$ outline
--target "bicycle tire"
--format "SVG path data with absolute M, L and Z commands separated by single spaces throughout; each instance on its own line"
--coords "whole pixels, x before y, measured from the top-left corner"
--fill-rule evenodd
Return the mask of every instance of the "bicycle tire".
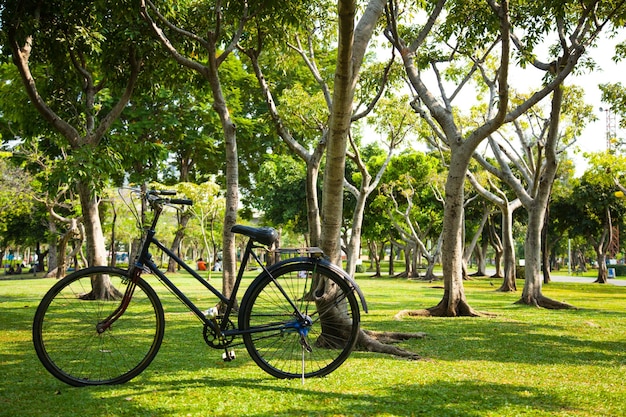
M 162 305 L 156 293 L 145 280 L 139 278 L 132 299 L 125 312 L 103 333 L 97 333 L 96 325 L 110 315 L 120 304 L 121 296 L 130 283 L 127 271 L 111 267 L 90 267 L 73 273 L 60 280 L 45 294 L 36 311 L 33 323 L 33 344 L 38 357 L 46 369 L 59 380 L 73 386 L 120 384 L 128 381 L 142 372 L 156 356 L 162 342 L 164 333 L 164 314 Z M 93 295 L 92 280 L 107 275 L 112 285 L 118 292 L 107 300 L 97 300 Z
M 243 340 L 249 355 L 260 368 L 276 378 L 307 378 L 324 376 L 338 368 L 350 355 L 358 339 L 360 312 L 354 289 L 340 274 L 316 260 L 306 259 L 288 261 L 271 270 L 269 275 L 265 272 L 255 279 L 243 297 L 239 318 L 239 328 L 244 331 Z M 304 325 L 298 319 L 291 302 L 310 320 L 310 325 Z

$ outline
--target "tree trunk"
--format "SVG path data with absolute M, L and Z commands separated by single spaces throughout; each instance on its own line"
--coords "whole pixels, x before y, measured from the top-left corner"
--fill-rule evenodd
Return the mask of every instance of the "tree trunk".
M 606 261 L 606 254 L 604 250 L 602 245 L 594 245 L 595 250 L 598 264 L 598 273 L 595 283 L 600 283 L 604 284 L 608 283 L 608 269 Z
M 551 279 L 550 274 L 551 269 L 550 258 L 550 253 L 548 241 L 549 215 L 549 205 L 548 205 L 541 234 L 541 245 L 542 261 L 543 283 L 546 284 L 550 283 Z
M 427 309 L 430 315 L 437 316 L 476 316 L 480 315 L 467 303 L 464 291 L 463 280 L 463 231 L 464 193 L 465 177 L 471 153 L 467 154 L 463 152 L 452 152 L 449 170 L 445 188 L 446 202 L 444 210 L 442 253 L 446 255 L 443 264 L 444 286 L 444 296 L 438 305 Z
M 225 132 L 226 162 L 226 166 L 227 188 L 225 202 L 225 215 L 223 229 L 223 278 L 222 293 L 229 298 L 232 293 L 237 272 L 236 245 L 235 237 L 231 230 L 236 223 L 237 219 L 238 201 L 238 163 L 237 148 L 235 132 L 235 126 L 229 118 L 223 122 Z
M 353 216 L 353 220 L 350 238 L 347 248 L 347 258 L 346 271 L 350 276 L 354 276 L 356 269 L 357 260 L 360 258 L 361 240 L 362 226 L 364 215 L 366 201 L 369 194 L 370 193 L 366 191 L 370 188 L 368 183 L 367 186 L 358 193 L 357 200 Z
M 482 244 L 476 246 L 474 250 L 474 255 L 476 259 L 476 272 L 472 275 L 477 276 L 486 276 L 486 250 L 485 243 L 486 245 L 486 240 L 481 243 Z
M 238 175 L 238 157 L 236 133 L 236 126 L 232 120 L 222 91 L 215 46 L 215 39 L 207 49 L 209 53 L 209 64 L 206 68 L 205 77 L 209 83 L 212 93 L 214 110 L 218 113 L 223 131 L 226 162 L 226 173 L 225 211 L 222 236 L 223 250 L 223 270 L 222 293 L 227 297 L 231 296 L 237 272 L 236 245 L 235 237 L 231 230 L 236 223 L 239 200 Z
M 106 266 L 107 262 L 105 242 L 100 219 L 98 206 L 99 202 L 91 186 L 80 181 L 77 185 L 82 210 L 83 222 L 85 229 L 86 236 L 85 236 L 87 248 L 87 259 L 89 266 Z
M 496 270 L 494 275 L 491 277 L 496 278 L 503 278 L 502 267 L 502 260 L 504 251 L 501 238 L 498 235 L 496 230 L 493 224 L 493 218 L 489 218 L 489 240 L 491 245 L 494 250 L 494 262 Z
M 80 181 L 77 185 L 82 209 L 85 238 L 87 249 L 87 261 L 90 266 L 107 266 L 106 249 L 99 215 L 98 202 L 96 197 L 90 186 Z M 106 275 L 101 275 L 92 277 L 92 291 L 84 298 L 102 300 L 115 299 L 119 298 L 120 294 L 112 285 L 110 278 Z
M 330 258 L 331 262 L 337 264 L 341 263 L 341 252 L 340 239 L 343 216 L 343 189 L 348 132 L 350 127 L 353 104 L 354 86 L 353 48 L 354 24 L 356 5 L 354 0 L 338 0 L 339 31 L 336 67 L 334 76 L 333 105 L 330 118 L 325 170 L 323 182 L 322 221 L 320 245 L 322 249 Z
M 185 229 L 192 215 L 191 211 L 184 211 L 180 216 L 179 223 L 174 239 L 170 248 L 171 252 L 177 253 L 177 250 L 179 247 L 185 234 Z M 174 259 L 170 258 L 168 264 L 167 272 L 172 273 L 176 272 L 177 268 L 177 264 Z
M 53 277 L 56 270 L 58 266 L 58 235 L 57 226 L 55 222 L 51 213 L 52 210 L 49 210 L 48 223 L 48 229 L 49 235 L 47 243 L 48 243 L 48 251 L 47 249 L 48 257 L 48 270 L 44 276 L 48 278 L 49 277 Z M 38 263 L 37 267 L 43 271 L 44 265 L 44 254 L 38 251 Z
M 306 178 L 306 190 L 307 216 L 310 246 L 315 247 L 319 246 L 320 242 L 321 228 L 318 195 L 318 184 L 320 157 L 314 155 L 314 156 L 307 161 Z
M 543 278 L 541 272 L 541 245 L 540 238 L 543 225 L 543 220 L 544 210 L 540 208 L 535 208 L 529 211 L 529 219 L 525 247 L 525 284 L 522 296 L 518 303 L 539 307 L 553 309 L 574 308 L 571 305 L 550 299 L 542 294 L 542 288 Z
M 502 285 L 497 291 L 506 292 L 513 292 L 517 290 L 516 281 L 516 260 L 514 247 L 513 228 L 513 213 L 515 209 L 521 205 L 519 200 L 514 200 L 517 202 L 515 206 L 510 203 L 501 205 L 502 217 L 502 236 L 503 258 L 504 276 Z
M 384 246 L 385 248 L 384 242 L 381 246 L 380 250 L 378 250 L 377 243 L 378 242 L 372 241 L 369 243 L 370 255 L 371 266 L 375 272 L 373 277 L 381 277 L 381 261 L 384 255 Z
M 116 245 L 116 238 L 117 212 L 115 204 L 111 204 L 112 209 L 113 213 L 113 216 L 111 224 L 110 245 L 110 266 L 115 267 L 117 262 Z
M 518 303 L 554 309 L 567 308 L 573 308 L 573 306 L 547 298 L 542 294 L 541 253 L 541 234 L 551 190 L 557 167 L 556 156 L 556 146 L 563 93 L 563 85 L 556 87 L 553 93 L 549 132 L 545 149 L 546 155 L 545 168 L 541 177 L 536 194 L 531 202 L 524 204 L 528 214 L 528 222 L 525 246 L 525 283 L 522 296 Z

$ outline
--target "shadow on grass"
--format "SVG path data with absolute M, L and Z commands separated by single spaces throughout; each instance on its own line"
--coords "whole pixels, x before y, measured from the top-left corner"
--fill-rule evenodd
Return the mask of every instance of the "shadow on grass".
M 490 318 L 476 319 L 442 318 L 429 318 L 414 320 L 412 331 L 422 331 L 428 335 L 425 339 L 406 343 L 403 347 L 416 351 L 428 358 L 450 361 L 461 360 L 487 360 L 505 363 L 552 364 L 586 365 L 592 362 L 606 366 L 618 366 L 626 364 L 624 326 L 625 314 L 616 312 L 593 312 L 592 316 L 580 311 L 557 313 L 563 315 L 570 314 L 570 323 L 566 325 L 529 323 Z M 620 323 L 613 329 L 614 322 L 619 319 Z M 389 326 L 394 326 L 394 322 L 389 321 Z M 385 326 L 378 325 L 377 330 Z
M 226 381 L 221 385 L 223 402 L 220 412 L 213 407 L 209 414 L 213 416 L 242 415 L 249 417 L 306 416 L 375 416 L 380 415 L 403 416 L 453 416 L 476 417 L 488 414 L 497 415 L 501 413 L 509 415 L 521 412 L 531 414 L 552 415 L 564 410 L 573 410 L 575 406 L 564 402 L 558 398 L 532 387 L 487 383 L 476 381 L 448 382 L 440 381 L 424 384 L 400 384 L 382 387 L 374 394 L 332 392 L 307 389 L 295 382 L 289 387 L 275 385 L 263 379 L 238 379 Z M 250 403 L 246 406 L 229 399 L 229 392 L 232 388 L 249 393 Z M 163 395 L 172 395 L 172 390 L 185 390 L 197 385 L 197 381 L 183 381 L 176 381 L 175 386 L 162 387 L 166 390 Z M 184 407 L 176 412 L 176 406 L 163 405 L 149 410 L 157 415 L 180 414 L 184 415 Z M 144 410 L 132 404 L 134 414 L 142 415 L 148 410 Z M 282 398 L 282 400 L 260 400 L 255 403 L 255 398 Z

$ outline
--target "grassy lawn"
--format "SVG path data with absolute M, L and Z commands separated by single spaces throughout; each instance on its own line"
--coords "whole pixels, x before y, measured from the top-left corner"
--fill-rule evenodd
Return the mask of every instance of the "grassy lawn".
M 124 385 L 92 388 L 72 388 L 58 381 L 41 366 L 32 347 L 30 328 L 33 315 L 39 300 L 54 280 L 46 279 L 2 280 L 0 286 L 0 416 L 586 416 L 590 417 L 626 415 L 626 288 L 609 285 L 553 283 L 543 288 L 545 295 L 576 305 L 580 309 L 571 311 L 550 311 L 513 305 L 520 295 L 495 293 L 499 282 L 487 279 L 466 282 L 466 296 L 474 308 L 497 314 L 490 318 L 410 318 L 394 322 L 393 315 L 401 309 L 431 307 L 442 298 L 441 284 L 361 276 L 358 280 L 368 300 L 371 313 L 362 317 L 363 327 L 371 330 L 421 331 L 429 334 L 426 339 L 403 342 L 401 347 L 420 353 L 425 359 L 411 362 L 375 353 L 355 352 L 345 364 L 326 378 L 305 381 L 274 379 L 256 367 L 242 347 L 237 350 L 237 361 L 222 363 L 221 352 L 205 346 L 198 321 L 183 309 L 177 300 L 157 284 L 166 312 L 165 340 L 157 358 L 143 374 Z

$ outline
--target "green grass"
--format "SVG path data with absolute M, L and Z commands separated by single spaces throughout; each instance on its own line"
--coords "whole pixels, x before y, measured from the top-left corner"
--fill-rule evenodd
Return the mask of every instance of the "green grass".
M 30 331 L 32 318 L 39 300 L 53 281 L 49 279 L 0 281 L 0 416 L 471 416 L 626 416 L 626 288 L 608 285 L 553 283 L 543 288 L 545 295 L 576 305 L 580 309 L 569 311 L 551 311 L 514 305 L 520 294 L 504 294 L 493 292 L 499 283 L 488 279 L 466 282 L 466 295 L 472 307 L 497 315 L 489 318 L 410 318 L 394 322 L 393 315 L 401 309 L 433 307 L 441 298 L 443 291 L 432 283 L 384 278 L 372 279 L 364 277 L 358 279 L 369 303 L 370 313 L 362 316 L 363 328 L 375 330 L 420 331 L 428 334 L 428 338 L 404 342 L 399 346 L 420 353 L 426 360 L 408 361 L 375 353 L 355 352 L 345 364 L 326 378 L 305 381 L 274 379 L 255 366 L 243 348 L 239 348 L 237 361 L 222 363 L 220 351 L 210 349 L 204 343 L 198 322 L 167 292 L 157 285 L 166 309 L 166 330 L 164 343 L 156 359 L 143 374 L 126 384 L 112 387 L 74 388 L 57 381 L 41 366 L 33 350 Z M 185 288 L 201 297 L 189 284 Z

